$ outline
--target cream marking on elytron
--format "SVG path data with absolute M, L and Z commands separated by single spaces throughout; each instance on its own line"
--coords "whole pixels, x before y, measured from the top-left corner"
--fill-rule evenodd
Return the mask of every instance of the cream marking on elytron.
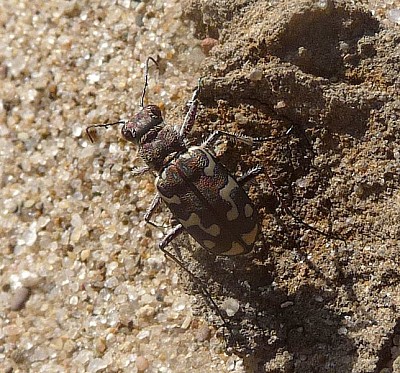
M 258 232 L 258 224 L 256 224 L 252 231 L 248 233 L 244 234 L 241 235 L 241 237 L 246 244 L 250 245 L 254 243 L 256 239 Z
M 174 195 L 171 197 L 170 198 L 165 196 L 166 195 L 161 195 L 161 197 L 166 203 L 177 204 L 177 205 L 181 204 L 181 202 L 179 196 L 175 195 Z
M 206 152 L 200 147 L 193 147 L 190 149 L 196 150 L 200 150 L 204 156 L 205 155 L 207 158 L 209 163 L 208 166 L 204 167 L 204 174 L 211 177 L 215 175 L 214 174 L 216 164 L 213 158 Z
M 247 217 L 247 218 L 252 216 L 253 214 L 253 209 L 251 205 L 250 204 L 246 204 L 244 208 L 245 217 Z
M 203 240 L 203 245 L 207 248 L 211 250 L 217 245 L 212 241 L 208 240 Z
M 235 202 L 230 195 L 233 189 L 238 188 L 238 185 L 236 181 L 230 176 L 228 176 L 226 185 L 222 188 L 220 189 L 219 193 L 223 200 L 229 202 L 230 206 L 231 204 L 231 208 L 227 213 L 227 219 L 228 221 L 232 221 L 238 218 L 239 214 L 239 212 L 237 206 Z
M 235 255 L 239 255 L 243 253 L 245 249 L 242 244 L 238 243 L 239 242 L 233 241 L 230 250 L 226 251 L 223 252 L 223 255 L 233 256 Z
M 179 220 L 184 227 L 187 228 L 191 226 L 198 226 L 205 232 L 210 235 L 215 237 L 219 235 L 220 233 L 220 228 L 217 224 L 212 224 L 209 228 L 205 228 L 200 219 L 198 215 L 194 213 L 191 213 L 190 217 L 186 220 L 184 220 L 180 218 Z

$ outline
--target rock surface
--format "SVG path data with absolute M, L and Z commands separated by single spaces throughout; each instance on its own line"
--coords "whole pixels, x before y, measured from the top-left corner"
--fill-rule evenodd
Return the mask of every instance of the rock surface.
M 260 210 L 263 223 L 263 238 L 252 257 L 209 260 L 204 253 L 196 255 L 200 263 L 192 264 L 191 269 L 205 280 L 215 297 L 235 297 L 242 307 L 230 320 L 236 334 L 230 341 L 233 351 L 246 357 L 245 362 L 257 371 L 377 372 L 384 368 L 390 369 L 398 353 L 395 341 L 399 333 L 400 269 L 399 251 L 400 229 L 400 164 L 399 29 L 385 27 L 362 6 L 340 1 L 309 1 L 283 2 L 273 5 L 267 1 L 206 1 L 192 0 L 185 9 L 187 16 L 195 21 L 196 35 L 200 38 L 210 34 L 219 41 L 203 65 L 204 85 L 200 98 L 205 107 L 198 121 L 201 130 L 220 128 L 255 136 L 277 136 L 276 140 L 251 151 L 246 146 L 228 145 L 221 158 L 233 171 L 238 163 L 244 170 L 260 163 L 273 181 L 281 199 L 298 218 L 329 235 L 317 233 L 283 211 L 264 174 L 249 189 Z M 290 134 L 283 136 L 290 127 Z

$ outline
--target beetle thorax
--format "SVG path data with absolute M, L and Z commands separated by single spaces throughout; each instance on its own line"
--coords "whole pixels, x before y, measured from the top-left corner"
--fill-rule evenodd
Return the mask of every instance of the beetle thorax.
M 186 150 L 186 146 L 175 129 L 172 126 L 166 125 L 153 137 L 144 137 L 139 144 L 139 153 L 147 165 L 155 171 L 159 171 L 178 153 Z

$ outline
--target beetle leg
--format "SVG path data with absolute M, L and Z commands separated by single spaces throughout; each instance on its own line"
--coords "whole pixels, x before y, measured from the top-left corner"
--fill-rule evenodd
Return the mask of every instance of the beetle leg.
M 189 102 L 188 101 L 189 108 L 187 112 L 183 123 L 180 129 L 179 134 L 180 137 L 186 137 L 187 133 L 189 133 L 193 126 L 196 118 L 197 109 L 198 105 L 198 101 L 197 98 L 200 91 L 201 77 L 198 81 L 198 85 L 191 98 Z
M 208 147 L 211 143 L 215 143 L 220 137 L 225 136 L 230 140 L 234 142 L 241 142 L 251 146 L 252 145 L 264 142 L 276 140 L 283 137 L 288 135 L 292 131 L 292 127 L 286 131 L 284 135 L 279 136 L 265 137 L 252 137 L 244 135 L 237 133 L 232 133 L 218 130 L 214 132 L 203 142 L 203 146 Z
M 224 315 L 222 313 L 218 305 L 216 304 L 207 288 L 207 285 L 199 278 L 190 271 L 180 259 L 179 259 L 165 248 L 170 242 L 184 230 L 183 225 L 179 224 L 171 230 L 159 245 L 159 247 L 166 257 L 172 260 L 185 272 L 189 275 L 192 280 L 198 285 L 204 296 L 206 300 L 208 300 L 214 309 L 217 314 L 221 319 L 223 323 L 223 326 L 227 328 L 233 339 L 234 335 L 232 330 Z
M 251 181 L 255 176 L 259 175 L 262 171 L 262 167 L 259 165 L 256 166 L 248 170 L 241 176 L 237 179 L 237 181 L 240 186 L 244 186 L 247 182 Z
M 268 174 L 269 173 L 265 173 L 266 178 L 269 184 L 280 204 L 285 213 L 290 216 L 298 223 L 307 229 L 317 232 L 317 233 L 329 238 L 335 238 L 340 240 L 346 242 L 344 238 L 339 235 L 335 234 L 333 234 L 330 232 L 326 232 L 315 227 L 307 223 L 303 220 L 296 214 L 292 211 L 283 199 L 280 194 L 271 178 Z
M 240 141 L 242 136 L 236 133 L 231 133 L 223 131 L 218 130 L 211 133 L 202 144 L 205 147 L 209 147 L 211 144 L 216 142 L 220 137 L 225 136 L 231 140 L 234 141 Z M 252 144 L 251 141 L 250 144 Z
M 148 166 L 143 166 L 145 167 L 135 167 L 131 169 L 132 175 L 134 176 L 138 176 L 143 174 L 151 170 L 150 169 Z
M 149 207 L 148 207 L 144 216 L 144 220 L 148 223 L 155 227 L 160 227 L 151 221 L 150 220 L 152 216 L 158 207 L 161 201 L 161 198 L 159 194 L 157 193 L 153 199 Z
M 166 251 L 165 248 L 168 244 L 180 234 L 184 231 L 184 229 L 182 225 L 178 224 L 170 230 L 162 240 L 159 245 L 159 247 L 165 254 L 171 258 L 173 255 Z M 172 259 L 176 262 L 177 262 L 177 258 L 173 257 Z

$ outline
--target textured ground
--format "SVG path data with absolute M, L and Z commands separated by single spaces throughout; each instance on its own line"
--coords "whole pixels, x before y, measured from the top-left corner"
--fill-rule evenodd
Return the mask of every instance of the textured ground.
M 118 1 L 61 1 L 55 2 L 3 1 L 0 5 L 0 204 L 0 367 L 7 372 L 240 372 L 245 371 L 290 372 L 399 372 L 400 332 L 398 316 L 400 303 L 399 243 L 400 104 L 399 93 L 399 26 L 394 23 L 399 2 L 365 2 L 378 18 L 351 2 L 271 1 Z M 236 335 L 225 342 L 216 329 L 220 322 L 189 282 L 156 248 L 163 231 L 147 226 L 142 219 L 154 191 L 152 175 L 134 179 L 128 171 L 141 163 L 134 148 L 120 139 L 116 130 L 98 131 L 95 145 L 90 144 L 84 132 L 88 125 L 126 118 L 138 110 L 143 81 L 144 60 L 150 55 L 158 59 L 160 69 L 151 68 L 147 101 L 162 106 L 168 122 L 178 121 L 199 75 L 205 77 L 200 99 L 202 106 L 192 139 L 198 142 L 205 133 L 221 127 L 255 136 L 280 135 L 293 126 L 291 135 L 257 148 L 222 144 L 216 148 L 227 168 L 244 170 L 261 163 L 274 181 L 284 202 L 304 221 L 332 234 L 327 237 L 306 228 L 284 213 L 263 174 L 250 187 L 250 193 L 261 214 L 263 233 L 251 257 L 234 259 L 213 258 L 184 237 L 175 244 L 198 277 L 202 277 L 223 309 L 236 310 L 230 324 Z M 158 223 L 169 222 L 169 214 L 160 212 Z M 213 46 L 218 41 L 206 59 L 207 46 Z M 200 315 L 193 317 L 191 303 Z
M 262 164 L 274 181 L 285 203 L 305 221 L 338 237 L 327 238 L 295 222 L 293 218 L 282 213 L 264 175 L 250 189 L 262 215 L 264 239 L 250 258 L 211 261 L 199 253 L 199 264 L 193 265 L 192 270 L 207 279 L 215 297 L 224 295 L 236 299 L 241 306 L 230 322 L 238 332 L 231 344 L 238 354 L 251 354 L 245 360 L 248 365 L 263 367 L 268 371 L 373 372 L 396 366 L 398 353 L 399 271 L 399 190 L 400 170 L 399 93 L 399 35 L 397 29 L 384 29 L 378 21 L 362 8 L 343 2 L 327 3 L 302 1 L 277 5 L 272 12 L 267 1 L 247 2 L 246 6 L 233 2 L 224 7 L 210 2 L 193 1 L 186 11 L 195 21 L 196 35 L 201 38 L 208 33 L 223 41 L 203 65 L 203 75 L 207 76 L 201 98 L 205 108 L 198 122 L 211 124 L 206 129 L 218 127 L 253 135 L 283 135 L 288 128 L 293 128 L 292 134 L 250 152 L 246 147 L 228 146 L 221 157 L 227 165 L 241 164 L 243 170 L 255 164 Z M 199 269 L 207 268 L 203 275 Z

